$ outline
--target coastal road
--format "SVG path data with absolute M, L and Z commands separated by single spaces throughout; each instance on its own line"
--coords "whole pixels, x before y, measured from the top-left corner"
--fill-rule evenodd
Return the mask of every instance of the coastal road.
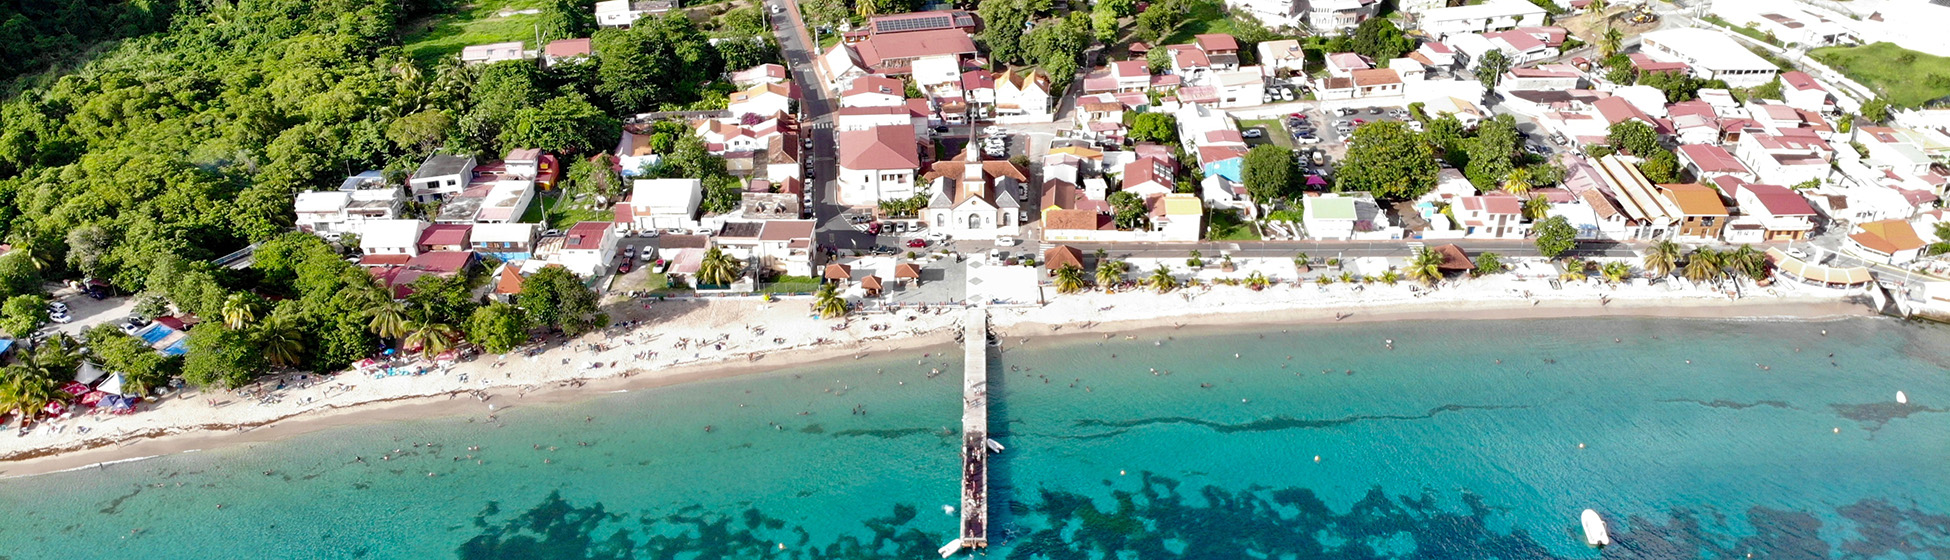
M 812 215 L 818 224 L 815 241 L 819 246 L 846 248 L 873 247 L 873 238 L 854 229 L 841 218 L 841 214 L 847 207 L 839 202 L 834 180 L 838 172 L 834 113 L 837 108 L 837 96 L 825 89 L 823 80 L 817 71 L 817 44 L 804 23 L 798 4 L 795 0 L 771 0 L 767 8 L 785 63 L 795 82 L 801 85 L 801 135 L 812 139 L 812 148 L 805 155 L 812 163 L 813 178 L 804 184 L 813 197 Z M 782 6 L 781 13 L 769 13 L 772 5 Z
M 1090 255 L 1100 248 L 1113 258 L 1172 258 L 1188 256 L 1190 250 L 1197 250 L 1209 258 L 1222 254 L 1259 258 L 1290 257 L 1303 252 L 1315 259 L 1366 257 L 1408 258 L 1414 254 L 1413 240 L 1369 241 L 1301 241 L 1210 241 L 1195 243 L 1082 243 L 1066 244 Z M 1468 253 L 1494 252 L 1507 257 L 1542 257 L 1532 240 L 1453 240 Z M 1584 242 L 1564 256 L 1587 258 L 1635 258 L 1646 243 Z M 1429 240 L 1418 242 L 1430 247 L 1451 243 L 1447 240 Z

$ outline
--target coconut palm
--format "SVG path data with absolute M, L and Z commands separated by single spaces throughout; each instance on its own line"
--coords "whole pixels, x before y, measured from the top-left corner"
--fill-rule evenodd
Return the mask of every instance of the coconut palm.
M 1768 262 L 1764 254 L 1751 246 L 1744 244 L 1736 249 L 1724 255 L 1725 264 L 1730 271 L 1744 277 L 1759 281 L 1766 278 Z
M 1533 196 L 1523 200 L 1521 209 L 1523 216 L 1527 219 L 1535 221 L 1544 219 L 1549 209 L 1549 201 L 1542 196 Z
M 1095 275 L 1098 286 L 1107 291 L 1112 289 L 1123 281 L 1123 275 L 1128 265 L 1125 261 L 1110 260 L 1106 261 L 1099 259 Z
M 1601 275 L 1606 282 L 1615 284 L 1625 281 L 1631 274 L 1631 269 L 1630 265 L 1624 262 L 1615 261 L 1604 264 L 1599 270 Z
M 1387 285 L 1392 286 L 1397 284 L 1402 279 L 1402 275 L 1392 268 L 1379 275 L 1378 280 Z
M 1605 31 L 1601 33 L 1598 42 L 1599 53 L 1601 58 L 1608 58 L 1615 55 L 1622 47 L 1622 32 L 1607 25 Z
M 422 356 L 437 355 L 453 347 L 458 338 L 458 333 L 453 326 L 435 322 L 412 322 L 407 325 L 409 331 L 404 340 L 404 344 L 407 348 L 416 349 Z
M 282 367 L 289 367 L 297 365 L 304 347 L 302 332 L 294 318 L 288 315 L 274 314 L 257 325 L 254 334 L 258 345 L 262 348 L 265 358 L 273 364 Z
M 1108 252 L 1105 249 L 1099 248 L 1093 251 L 1094 262 L 1101 263 L 1105 262 L 1108 256 Z
M 233 330 L 241 330 L 256 318 L 256 304 L 248 294 L 240 293 L 233 293 L 226 298 L 221 308 L 221 314 L 224 325 Z
M 1669 240 L 1662 240 L 1652 244 L 1642 258 L 1642 264 L 1646 271 L 1656 278 L 1663 278 L 1671 275 L 1677 266 L 1682 250 L 1681 246 Z
M 1417 250 L 1415 256 L 1410 259 L 1406 275 L 1411 279 L 1420 281 L 1429 286 L 1433 286 L 1444 278 L 1440 266 L 1446 261 L 1442 255 L 1425 247 Z
M 0 378 L 0 413 L 11 411 L 19 411 L 23 425 L 37 412 L 58 398 L 60 394 L 55 380 L 34 375 L 15 374 L 11 365 L 4 378 Z
M 1180 284 L 1172 274 L 1169 265 L 1160 263 L 1157 269 L 1143 280 L 1143 284 L 1156 290 L 1160 293 L 1165 293 L 1177 288 Z
M 1059 293 L 1067 294 L 1082 291 L 1085 287 L 1086 282 L 1084 274 L 1081 269 L 1072 264 L 1065 264 L 1054 272 L 1054 283 Z
M 1270 286 L 1272 281 L 1257 270 L 1248 274 L 1244 281 L 1245 285 L 1256 291 L 1262 290 Z
M 374 301 L 370 301 L 364 315 L 370 318 L 367 329 L 384 339 L 396 339 L 406 335 L 408 331 L 408 323 L 405 303 L 383 296 L 376 296 Z
M 1560 277 L 1562 280 L 1571 281 L 1584 281 L 1587 277 L 1586 271 L 1588 264 L 1585 260 L 1575 257 L 1571 257 L 1564 260 L 1563 265 L 1564 271 Z
M 850 311 L 850 305 L 839 293 L 837 283 L 826 283 L 815 293 L 814 310 L 823 318 L 845 317 Z
M 718 247 L 714 246 L 707 251 L 700 263 L 697 275 L 697 281 L 702 284 L 721 285 L 728 285 L 737 280 L 742 271 L 743 265 L 739 260 L 726 254 Z
M 1509 193 L 1521 196 L 1527 194 L 1534 186 L 1534 177 L 1529 169 L 1520 167 L 1510 171 L 1503 183 L 1503 189 Z
M 1706 282 L 1720 279 L 1726 274 L 1723 254 L 1710 248 L 1701 247 L 1694 250 L 1689 254 L 1687 262 L 1682 271 L 1684 277 L 1694 282 Z

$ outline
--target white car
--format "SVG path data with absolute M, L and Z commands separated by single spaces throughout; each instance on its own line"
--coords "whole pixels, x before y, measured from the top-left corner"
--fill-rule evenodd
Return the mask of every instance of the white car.
M 72 322 L 72 318 L 67 312 L 55 312 L 50 314 L 50 320 L 56 323 L 66 324 Z
M 1013 246 L 1017 244 L 1017 240 L 1012 236 L 999 236 L 995 238 L 995 244 L 998 246 Z
M 1262 138 L 1265 132 L 1259 128 L 1251 128 L 1243 131 L 1241 135 L 1245 138 Z
M 1313 136 L 1303 136 L 1295 139 L 1295 143 L 1303 145 L 1312 145 L 1321 143 L 1320 138 Z
M 784 11 L 782 6 L 778 5 L 773 5 L 771 8 L 771 12 L 774 14 L 779 14 Z

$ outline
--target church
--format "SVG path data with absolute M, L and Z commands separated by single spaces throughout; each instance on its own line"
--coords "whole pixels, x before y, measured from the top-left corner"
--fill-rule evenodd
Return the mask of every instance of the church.
M 958 158 L 934 163 L 931 169 L 923 178 L 931 191 L 925 219 L 935 231 L 951 235 L 959 239 L 992 239 L 996 237 L 1017 235 L 1025 219 L 1022 205 L 1026 199 L 1027 170 L 1008 161 L 984 161 L 972 142 Z

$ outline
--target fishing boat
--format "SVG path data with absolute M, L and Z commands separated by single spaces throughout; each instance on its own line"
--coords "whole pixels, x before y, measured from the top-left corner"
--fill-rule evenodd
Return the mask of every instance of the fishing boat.
M 1906 393 L 1900 390 L 1896 394 L 1896 401 L 1900 404 L 1908 404 L 1908 399 Z
M 949 542 L 938 550 L 942 558 L 947 558 L 960 551 L 963 547 L 963 539 L 958 538 Z
M 1586 541 L 1589 546 L 1600 548 L 1612 543 L 1604 522 L 1597 512 L 1587 508 L 1581 515 L 1581 521 Z

